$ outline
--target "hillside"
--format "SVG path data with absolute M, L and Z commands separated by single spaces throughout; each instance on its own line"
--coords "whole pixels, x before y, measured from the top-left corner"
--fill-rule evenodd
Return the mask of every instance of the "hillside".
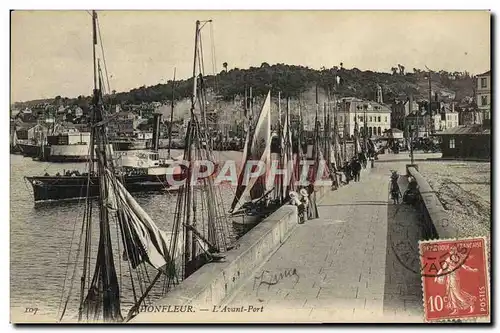
M 315 70 L 307 67 L 281 64 L 271 65 L 264 63 L 259 67 L 251 67 L 247 69 L 240 69 L 236 68 L 226 71 L 222 71 L 215 76 L 204 77 L 204 82 L 207 87 L 216 91 L 219 97 L 227 101 L 232 100 L 237 95 L 243 96 L 246 88 L 252 87 L 254 96 L 263 96 L 271 88 L 275 91 L 281 91 L 283 97 L 297 98 L 299 95 L 317 85 L 322 90 L 333 89 L 336 76 L 340 76 L 340 84 L 335 87 L 338 95 L 343 96 L 350 96 L 368 99 L 375 99 L 378 84 L 382 89 L 385 103 L 390 103 L 396 98 L 404 98 L 411 94 L 417 99 L 428 99 L 428 82 L 423 71 L 416 69 L 411 72 L 404 72 L 404 67 L 392 68 L 392 73 L 386 73 L 369 71 L 362 71 L 356 68 L 348 69 L 335 67 L 330 69 Z M 442 96 L 455 94 L 457 99 L 461 99 L 466 96 L 473 96 L 473 78 L 467 73 L 441 71 L 432 73 L 432 90 L 438 92 Z M 137 104 L 156 101 L 165 102 L 171 98 L 172 90 L 172 80 L 165 84 L 159 84 L 147 87 L 143 86 L 127 92 L 118 92 L 114 97 L 115 101 L 124 104 Z M 182 100 L 189 97 L 192 90 L 192 79 L 175 81 L 176 100 Z M 62 98 L 66 104 L 81 104 L 82 99 L 89 101 L 81 95 L 78 100 L 74 98 Z M 35 102 L 40 103 L 39 101 L 16 103 L 16 106 L 29 106 Z M 45 100 L 50 103 L 54 100 Z

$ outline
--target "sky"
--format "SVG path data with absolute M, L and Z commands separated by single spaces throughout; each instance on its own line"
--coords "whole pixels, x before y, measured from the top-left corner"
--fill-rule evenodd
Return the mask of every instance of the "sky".
M 148 86 L 166 82 L 172 79 L 175 66 L 177 79 L 186 79 L 192 74 L 194 43 L 195 21 L 212 19 L 213 23 L 202 30 L 206 74 L 222 70 L 223 61 L 228 63 L 228 68 L 258 66 L 263 62 L 302 65 L 318 69 L 323 66 L 329 68 L 343 62 L 345 68 L 390 72 L 391 67 L 402 63 L 407 71 L 428 66 L 431 70 L 466 71 L 476 75 L 490 69 L 490 13 L 486 11 L 252 11 L 98 11 L 104 53 L 112 91 L 126 91 L 144 85 Z M 14 11 L 11 15 L 11 102 L 43 98 L 68 97 L 91 94 L 93 85 L 92 72 L 92 38 L 91 15 L 86 11 Z M 215 51 L 215 63 L 211 54 L 212 46 Z

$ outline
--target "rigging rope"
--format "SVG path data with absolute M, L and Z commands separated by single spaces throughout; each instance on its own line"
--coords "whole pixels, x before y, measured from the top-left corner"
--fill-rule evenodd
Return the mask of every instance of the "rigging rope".
M 111 91 L 109 82 L 109 78 L 108 74 L 106 61 L 105 56 L 104 47 L 101 35 L 100 26 L 98 18 L 96 20 L 97 29 L 99 37 L 100 44 L 101 50 L 104 66 L 106 78 L 108 89 L 109 94 Z
M 213 29 L 213 22 L 211 22 L 210 25 L 210 38 L 211 42 L 212 58 L 212 63 L 214 79 L 214 89 L 216 93 L 217 96 L 219 91 L 218 88 L 217 69 L 216 55 L 215 50 L 215 43 Z
M 76 257 L 70 284 L 70 287 L 68 291 L 68 296 L 65 303 L 62 314 L 61 313 L 61 306 L 63 301 L 66 282 L 69 271 L 71 254 L 72 252 L 73 242 L 76 230 L 76 218 L 75 220 L 73 230 L 70 243 L 70 247 L 68 255 L 66 271 L 62 288 L 60 300 L 58 310 L 58 317 L 62 319 L 66 310 L 74 284 L 74 280 L 76 276 L 76 271 L 78 266 L 78 262 L 81 251 L 81 245 L 82 245 L 85 226 L 85 223 L 82 224 L 79 243 L 78 244 Z

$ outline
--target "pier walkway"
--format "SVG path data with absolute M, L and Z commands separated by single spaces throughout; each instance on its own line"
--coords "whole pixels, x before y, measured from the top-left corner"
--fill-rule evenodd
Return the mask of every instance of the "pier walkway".
M 389 200 L 389 184 L 390 170 L 395 169 L 404 176 L 406 161 L 380 163 L 376 162 L 374 167 L 363 170 L 360 182 L 352 182 L 338 190 L 326 193 L 318 205 L 320 217 L 298 226 L 280 248 L 269 257 L 223 305 L 231 308 L 246 307 L 261 308 L 262 312 L 241 314 L 241 318 L 235 313 L 231 313 L 231 320 L 267 322 L 326 322 L 361 322 L 410 321 L 421 322 L 423 317 L 420 275 L 412 272 L 412 265 L 418 273 L 418 241 L 420 234 L 418 215 L 414 208 L 403 204 L 393 205 Z M 381 161 L 392 156 L 381 156 Z M 403 192 L 406 184 L 400 183 Z

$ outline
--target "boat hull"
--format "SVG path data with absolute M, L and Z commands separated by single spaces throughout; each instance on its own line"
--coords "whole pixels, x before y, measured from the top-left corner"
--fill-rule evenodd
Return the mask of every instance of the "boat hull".
M 18 143 L 17 147 L 23 156 L 28 157 L 37 157 L 41 155 L 41 149 L 42 149 L 40 145 L 29 144 L 25 143 Z
M 255 214 L 243 214 L 235 216 L 232 216 L 232 222 L 233 230 L 235 231 L 237 238 L 241 237 L 258 224 L 267 217 L 276 211 L 282 205 L 275 205 L 273 204 L 262 211 Z
M 32 185 L 35 202 L 68 200 L 75 199 L 84 198 L 88 196 L 96 198 L 99 194 L 99 182 L 97 177 L 91 177 L 89 186 L 86 185 L 89 181 L 87 176 L 39 176 L 35 177 L 26 177 L 27 181 Z M 167 183 L 166 176 L 137 175 L 139 176 L 124 176 L 123 181 L 126 189 L 132 193 L 137 192 L 163 191 L 174 190 Z
M 112 144 L 114 149 L 118 151 L 141 150 L 145 150 L 149 148 L 148 141 L 146 140 L 123 141 L 116 140 L 115 141 L 111 141 Z

